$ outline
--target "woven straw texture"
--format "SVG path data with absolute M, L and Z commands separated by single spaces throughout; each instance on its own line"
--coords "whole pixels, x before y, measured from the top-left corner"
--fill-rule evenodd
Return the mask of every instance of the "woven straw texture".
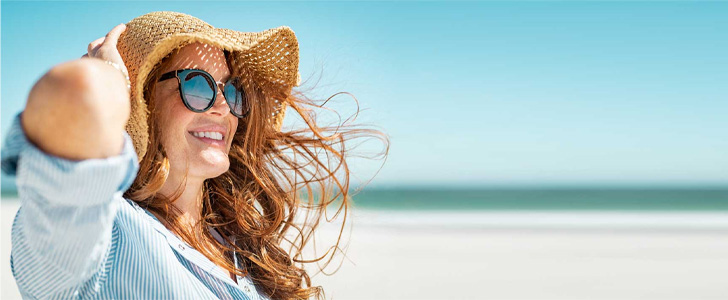
M 238 74 L 247 80 L 251 80 L 261 87 L 267 98 L 274 99 L 276 109 L 271 118 L 274 128 L 280 130 L 285 115 L 286 103 L 277 99 L 285 99 L 290 93 L 292 88 L 300 84 L 300 76 L 298 70 L 299 58 L 298 43 L 294 33 L 290 28 L 283 26 L 259 32 L 240 32 L 228 29 L 216 28 L 197 18 L 183 13 L 161 11 L 146 14 L 135 18 L 126 24 L 127 28 L 120 37 L 117 47 L 128 70 L 131 81 L 131 113 L 126 129 L 134 142 L 134 146 L 140 160 L 145 156 L 147 150 L 149 137 L 147 100 L 143 98 L 143 85 L 152 69 L 170 52 L 187 44 L 195 42 L 202 42 L 231 52 L 230 64 L 232 74 Z

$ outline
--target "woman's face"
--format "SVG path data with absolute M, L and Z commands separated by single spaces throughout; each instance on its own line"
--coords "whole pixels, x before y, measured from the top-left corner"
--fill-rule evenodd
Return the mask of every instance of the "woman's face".
M 162 133 L 161 142 L 170 161 L 170 171 L 179 174 L 185 171 L 185 165 L 189 162 L 189 170 L 188 177 L 196 177 L 205 179 L 217 177 L 227 171 L 230 165 L 228 156 L 233 135 L 237 128 L 238 118 L 231 114 L 222 92 L 217 88 L 216 104 L 206 112 L 196 113 L 186 108 L 180 96 L 178 80 L 173 78 L 156 83 L 154 98 L 156 105 L 158 121 Z M 184 46 L 177 54 L 170 58 L 170 63 L 166 69 L 162 70 L 162 74 L 170 71 L 189 68 L 201 69 L 210 73 L 217 82 L 225 82 L 231 74 L 222 50 L 202 43 L 195 43 Z M 210 139 L 193 136 L 193 132 L 218 132 L 222 134 L 222 142 L 216 142 Z

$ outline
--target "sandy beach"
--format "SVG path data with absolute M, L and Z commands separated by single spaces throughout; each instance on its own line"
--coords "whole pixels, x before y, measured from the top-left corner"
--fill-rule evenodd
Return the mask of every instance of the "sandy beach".
M 358 210 L 353 216 L 354 221 L 346 257 L 337 273 L 332 276 L 317 274 L 311 280 L 325 288 L 327 299 L 727 299 L 728 292 L 728 213 L 693 213 L 523 212 L 414 212 L 368 211 Z M 19 202 L 2 200 L 1 299 L 20 299 L 9 265 L 10 241 L 10 226 Z M 326 237 L 334 233 L 333 228 L 325 228 L 321 233 Z

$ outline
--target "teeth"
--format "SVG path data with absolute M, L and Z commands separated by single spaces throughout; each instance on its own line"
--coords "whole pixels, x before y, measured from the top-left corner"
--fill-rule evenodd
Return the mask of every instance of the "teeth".
M 222 134 L 218 132 L 192 132 L 193 135 L 197 137 L 203 137 L 218 140 L 222 140 Z

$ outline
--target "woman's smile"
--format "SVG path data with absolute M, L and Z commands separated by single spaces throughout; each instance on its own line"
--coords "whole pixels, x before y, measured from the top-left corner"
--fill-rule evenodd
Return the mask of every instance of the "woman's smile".
M 222 137 L 220 133 L 214 133 L 206 132 L 208 133 L 192 132 L 188 132 L 188 134 L 194 138 L 194 139 L 202 142 L 208 144 L 218 146 L 224 148 L 226 147 L 226 143 L 224 139 Z

